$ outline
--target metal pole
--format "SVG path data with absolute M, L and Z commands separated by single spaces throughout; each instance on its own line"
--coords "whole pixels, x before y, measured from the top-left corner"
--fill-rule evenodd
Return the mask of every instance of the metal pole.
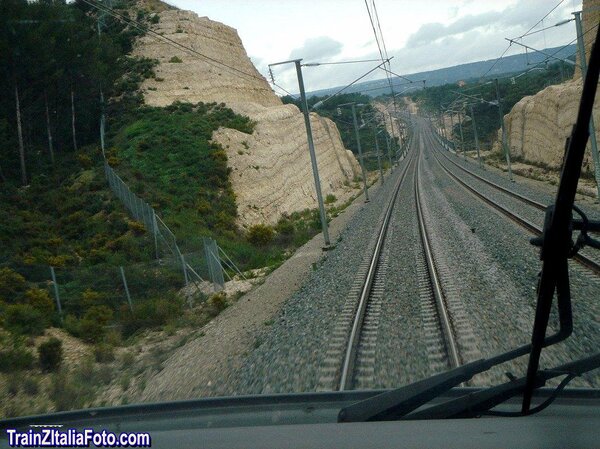
M 375 142 L 375 146 L 377 157 L 378 167 L 380 175 L 380 179 L 382 186 L 384 182 L 384 180 L 382 166 L 381 161 L 380 152 L 378 143 L 377 132 L 375 125 L 373 125 L 373 131 Z
M 474 137 L 479 165 L 482 169 L 483 168 L 482 161 L 481 161 L 479 144 L 475 118 L 473 111 L 473 107 L 471 103 L 470 107 L 471 117 L 473 127 Z
M 366 173 L 364 165 L 363 153 L 362 152 L 359 133 L 359 129 L 357 123 L 355 104 L 351 104 L 351 108 L 352 110 L 354 127 L 358 150 L 359 156 L 359 160 L 362 174 L 364 190 L 365 198 L 365 202 L 369 202 L 368 190 L 367 183 Z
M 130 310 L 133 312 L 132 303 L 130 294 L 126 278 L 124 271 L 124 267 L 120 266 L 120 270 L 121 276 L 125 291 Z
M 55 297 L 56 302 L 58 311 L 61 318 L 62 320 L 62 310 L 59 293 L 58 286 L 55 274 L 54 267 L 50 266 L 51 277 L 52 279 Z
M 454 113 L 450 112 L 450 123 L 451 121 L 450 131 L 449 136 L 450 134 L 450 139 L 448 139 L 452 142 L 452 146 L 454 150 L 453 137 L 454 124 L 453 121 L 453 114 Z
M 600 156 L 598 150 L 593 113 L 591 114 L 589 126 L 589 135 L 591 146 L 591 150 L 594 166 L 595 178 L 597 186 L 597 201 L 600 201 Z M 577 42 L 580 59 L 580 64 L 582 79 L 584 82 L 587 71 L 587 65 L 581 19 L 581 11 L 574 13 L 577 33 Z
M 154 243 L 155 247 L 156 257 L 157 261 L 160 258 L 158 246 L 158 227 L 157 223 L 156 216 L 154 209 L 151 209 L 152 214 L 153 230 Z
M 392 171 L 393 167 L 391 152 L 390 140 L 389 135 L 386 134 L 386 141 L 388 158 L 390 166 L 390 172 Z
M 459 126 L 461 142 L 461 147 L 463 155 L 463 158 L 467 159 L 466 158 L 465 147 L 464 143 L 464 139 L 462 125 L 462 115 L 459 111 L 459 118 L 458 116 L 459 122 Z
M 301 99 L 302 107 L 304 115 L 309 150 L 310 154 L 313 173 L 321 221 L 323 232 L 325 247 L 331 246 L 329 235 L 327 219 L 322 195 L 317 163 L 313 139 L 308 106 L 305 91 L 300 60 L 294 60 L 295 63 Z
M 182 266 L 184 276 L 185 286 L 188 286 L 189 282 L 186 266 L 185 260 L 183 254 L 180 253 L 180 259 Z
M 504 121 L 504 116 L 500 100 L 499 85 L 498 79 L 496 77 L 495 81 L 496 93 L 496 98 L 498 105 L 499 117 L 501 126 L 502 134 L 502 144 L 507 164 L 509 179 L 514 182 L 511 166 L 510 154 L 509 149 L 507 143 L 507 139 L 505 126 Z

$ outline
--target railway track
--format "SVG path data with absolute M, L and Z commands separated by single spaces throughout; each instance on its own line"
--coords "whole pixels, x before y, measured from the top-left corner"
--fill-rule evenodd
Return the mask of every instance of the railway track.
M 451 172 L 439 159 L 437 153 L 439 152 L 435 149 L 432 153 L 434 158 L 446 174 L 469 192 L 497 211 L 536 236 L 542 236 L 542 227 L 521 216 L 483 193 Z M 444 158 L 472 177 L 499 191 L 540 211 L 546 211 L 546 206 L 538 202 L 524 196 L 484 178 L 452 161 L 444 154 Z M 572 258 L 577 262 L 591 271 L 597 276 L 600 276 L 600 264 L 599 262 L 583 254 L 579 253 Z M 431 130 L 428 130 L 430 144 L 437 147 L 435 139 L 431 135 Z
M 421 239 L 422 251 L 417 264 L 417 270 L 419 277 L 419 294 L 421 305 L 421 312 L 423 321 L 431 367 L 436 371 L 442 371 L 460 366 L 462 362 L 457 341 L 457 333 L 451 316 L 434 257 L 422 205 L 422 198 L 419 186 L 419 158 L 416 163 L 414 182 L 414 195 L 416 204 L 418 228 Z
M 419 281 L 421 308 L 431 366 L 436 372 L 461 365 L 461 359 L 453 325 L 433 256 L 421 205 L 422 198 L 418 184 L 418 169 L 420 154 L 413 145 L 413 149 L 396 184 L 392 198 L 386 209 L 377 234 L 371 255 L 358 267 L 356 280 L 334 327 L 323 364 L 320 369 L 317 390 L 330 390 L 334 388 L 340 391 L 374 387 L 375 352 L 381 307 L 383 299 L 385 275 L 388 267 L 388 253 L 385 247 L 386 239 L 391 238 L 390 222 L 399 191 L 410 171 L 414 172 L 414 191 L 417 208 L 417 218 L 422 244 L 422 262 L 419 272 L 421 276 Z

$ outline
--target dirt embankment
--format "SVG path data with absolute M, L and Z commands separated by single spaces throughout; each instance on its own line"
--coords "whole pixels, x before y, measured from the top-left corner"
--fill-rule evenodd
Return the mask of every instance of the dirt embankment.
M 168 10 L 160 13 L 160 21 L 155 26 L 155 31 L 206 56 L 202 57 L 161 42 L 154 36 L 148 34 L 139 40 L 135 50 L 136 54 L 160 60 L 155 78 L 144 81 L 141 89 L 148 105 L 165 106 L 175 101 L 224 103 L 234 111 L 248 116 L 257 123 L 254 133 L 249 135 L 229 129 L 219 129 L 212 137 L 226 149 L 232 174 L 231 178 L 237 201 L 240 225 L 246 226 L 260 222 L 273 223 L 283 214 L 317 207 L 315 191 L 303 117 L 295 105 L 283 105 L 250 60 L 235 29 L 188 11 Z M 322 187 L 324 195 L 333 194 L 340 201 L 345 201 L 355 192 L 348 186 L 359 173 L 359 166 L 352 153 L 344 148 L 338 131 L 333 122 L 311 113 L 311 120 Z
M 551 169 L 559 169 L 564 152 L 565 139 L 569 136 L 576 119 L 579 102 L 582 90 L 582 83 L 581 74 L 578 67 L 579 61 L 578 57 L 576 71 L 573 79 L 559 85 L 550 86 L 532 96 L 528 96 L 519 101 L 505 117 L 505 121 L 509 148 L 512 155 L 537 165 L 546 166 Z M 583 31 L 592 30 L 584 35 L 587 56 L 588 58 L 595 35 L 594 26 L 597 26 L 600 19 L 600 0 L 583 0 Z M 593 174 L 594 166 L 589 143 L 584 161 L 583 173 L 589 175 Z M 600 142 L 600 100 L 597 95 L 594 107 L 594 116 L 596 120 L 596 135 Z M 494 148 L 499 151 L 499 143 Z M 499 133 L 498 142 L 502 139 Z

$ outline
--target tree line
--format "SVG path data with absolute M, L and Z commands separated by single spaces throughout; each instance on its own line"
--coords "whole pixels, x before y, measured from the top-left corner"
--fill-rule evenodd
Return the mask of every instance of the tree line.
M 3 0 L 0 4 L 0 137 L 0 182 L 27 185 L 33 177 L 51 172 L 63 153 L 77 152 L 81 147 L 98 141 L 101 111 L 103 107 L 112 112 L 117 112 L 132 103 L 139 103 L 139 97 L 135 92 L 134 85 L 144 71 L 151 70 L 152 62 L 128 57 L 135 38 L 142 32 L 107 14 L 103 14 L 79 0 L 68 3 L 64 0 L 41 0 L 34 2 L 23 0 Z M 129 2 L 120 1 L 112 5 L 122 14 L 129 14 Z M 148 17 L 138 15 L 137 19 L 150 20 Z
M 465 100 L 472 105 L 479 138 L 484 145 L 490 145 L 496 139 L 500 124 L 497 105 L 489 104 L 496 101 L 496 88 L 492 78 L 468 82 L 461 87 L 456 84 L 447 84 L 440 86 L 428 87 L 417 92 L 410 94 L 413 101 L 417 102 L 424 112 L 438 118 L 441 110 L 447 108 L 449 104 L 461 97 L 455 92 L 463 92 L 473 97 L 483 98 L 484 102 L 470 101 L 467 97 Z M 574 66 L 560 61 L 555 63 L 544 65 L 522 76 L 516 74 L 499 79 L 499 95 L 502 109 L 504 114 L 508 113 L 516 103 L 526 96 L 535 94 L 550 85 L 564 82 L 573 76 Z M 464 115 L 470 115 L 470 108 L 463 109 L 462 124 L 464 141 L 467 148 L 474 147 L 474 132 L 471 120 Z M 454 138 L 460 140 L 460 128 L 455 114 L 453 134 Z M 456 107 L 461 107 L 459 101 Z

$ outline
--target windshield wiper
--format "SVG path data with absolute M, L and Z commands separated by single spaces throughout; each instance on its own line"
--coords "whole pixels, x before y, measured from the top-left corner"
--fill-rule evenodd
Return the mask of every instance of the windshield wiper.
M 528 414 L 532 394 L 538 383 L 539 357 L 543 348 L 567 339 L 572 333 L 572 316 L 568 266 L 568 260 L 585 244 L 595 247 L 600 245 L 588 236 L 586 231 L 598 229 L 598 223 L 590 225 L 587 219 L 574 204 L 575 195 L 586 145 L 589 134 L 589 126 L 600 70 L 600 45 L 595 44 L 599 41 L 600 26 L 596 36 L 596 42 L 592 47 L 588 69 L 585 79 L 577 119 L 570 137 L 566 143 L 566 151 L 557 194 L 554 205 L 547 208 L 542 238 L 532 239 L 531 243 L 541 247 L 542 268 L 538 284 L 537 303 L 532 335 L 532 343 L 491 358 L 475 361 L 429 378 L 358 402 L 340 410 L 338 417 L 338 422 L 349 422 L 399 419 L 443 393 L 498 364 L 529 354 L 527 377 L 522 380 L 524 390 L 521 415 Z M 546 333 L 553 298 L 556 292 L 560 330 L 547 338 Z M 573 229 L 582 231 L 575 245 L 572 240 Z M 572 215 L 573 208 L 582 216 L 582 220 L 573 220 Z
M 523 396 L 522 414 L 528 413 L 539 367 L 539 361 L 542 349 L 545 345 L 545 336 L 548 325 L 553 298 L 556 290 L 559 303 L 561 295 L 569 296 L 568 260 L 579 248 L 572 242 L 573 222 L 572 212 L 586 146 L 589 136 L 589 126 L 595 99 L 600 69 L 600 46 L 599 42 L 600 28 L 598 28 L 595 42 L 592 46 L 587 74 L 581 73 L 584 78 L 583 87 L 577 118 L 570 137 L 567 141 L 566 150 L 557 192 L 553 206 L 548 208 L 542 238 L 535 242 L 541 247 L 540 256 L 542 267 L 538 285 L 536 310 L 532 335 L 525 388 Z M 589 238 L 577 241 L 582 245 L 591 242 Z
M 466 395 L 461 397 L 408 415 L 403 418 L 409 420 L 432 419 L 465 418 L 475 417 L 484 414 L 496 406 L 515 396 L 524 394 L 527 378 L 523 377 L 500 385 Z M 566 376 L 550 397 L 540 405 L 527 411 L 527 415 L 539 412 L 547 407 L 573 378 L 600 367 L 600 352 L 595 355 L 562 365 L 551 369 L 538 371 L 534 381 L 534 389 L 543 387 L 548 380 L 560 376 Z M 489 412 L 489 414 L 504 416 L 523 416 L 523 412 Z

